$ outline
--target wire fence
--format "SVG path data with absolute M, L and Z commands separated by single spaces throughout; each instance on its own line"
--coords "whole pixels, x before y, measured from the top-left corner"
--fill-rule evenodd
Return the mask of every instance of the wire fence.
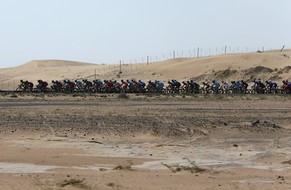
M 202 48 L 198 48 L 186 50 L 176 50 L 170 51 L 167 53 L 165 53 L 157 55 L 149 55 L 136 59 L 132 59 L 122 60 L 123 63 L 131 64 L 132 63 L 150 63 L 166 61 L 166 60 L 178 58 L 199 58 L 215 56 L 230 54 L 235 54 L 252 53 L 257 52 L 274 51 L 278 51 L 282 50 L 286 47 L 284 45 L 282 49 L 278 49 L 268 48 L 263 46 L 254 48 L 255 47 L 249 48 L 251 47 L 242 47 L 236 46 L 238 47 L 228 46 L 224 46 L 222 47 Z

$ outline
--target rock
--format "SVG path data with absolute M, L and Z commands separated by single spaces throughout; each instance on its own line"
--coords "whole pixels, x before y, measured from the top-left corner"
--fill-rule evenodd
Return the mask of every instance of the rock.
M 252 121 L 251 124 L 253 126 L 255 126 L 259 124 L 260 122 L 260 120 L 256 119 Z
M 282 162 L 282 164 L 290 164 L 291 166 L 291 160 L 286 161 Z

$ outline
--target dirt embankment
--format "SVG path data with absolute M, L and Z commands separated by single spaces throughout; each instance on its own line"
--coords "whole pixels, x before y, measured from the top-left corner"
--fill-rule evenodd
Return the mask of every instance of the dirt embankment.
M 156 96 L 152 97 L 132 95 L 129 100 L 120 100 L 115 97 L 107 96 L 90 96 L 86 98 L 78 97 L 72 97 L 68 100 L 59 100 L 51 98 L 44 98 L 25 100 L 21 97 L 9 101 L 7 100 L 0 102 L 0 121 L 0 133 L 23 132 L 40 132 L 47 136 L 52 133 L 58 136 L 67 137 L 84 136 L 92 134 L 112 135 L 121 136 L 133 136 L 139 134 L 149 134 L 154 136 L 171 137 L 183 137 L 188 136 L 218 134 L 231 130 L 235 133 L 239 134 L 241 130 L 252 133 L 259 133 L 263 132 L 267 133 L 280 132 L 284 133 L 284 129 L 279 126 L 287 124 L 290 118 L 282 116 L 282 112 L 290 112 L 291 105 L 285 103 L 281 105 L 281 101 L 270 102 L 267 96 L 262 96 L 262 100 L 256 100 L 256 96 L 242 96 L 245 100 L 241 99 L 237 96 L 192 96 L 186 97 Z M 252 124 L 253 120 L 258 120 L 257 126 Z

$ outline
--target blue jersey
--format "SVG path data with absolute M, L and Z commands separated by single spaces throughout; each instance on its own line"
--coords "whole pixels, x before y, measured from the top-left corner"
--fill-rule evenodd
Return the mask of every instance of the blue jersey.
M 160 82 L 158 82 L 157 85 L 159 88 L 163 88 L 164 87 L 164 83 Z
M 220 86 L 219 82 L 215 81 L 213 83 L 215 87 L 219 88 Z
M 272 82 L 271 80 L 270 85 L 274 85 L 273 86 L 278 84 L 276 82 Z
M 238 82 L 234 82 L 233 84 L 233 88 L 239 88 L 240 87 L 240 83 Z

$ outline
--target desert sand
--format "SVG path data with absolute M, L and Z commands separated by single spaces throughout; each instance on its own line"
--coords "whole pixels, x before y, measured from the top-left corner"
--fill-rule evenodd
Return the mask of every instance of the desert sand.
M 68 79 L 72 80 L 79 79 L 112 79 L 116 80 L 127 79 L 140 79 L 145 81 L 152 80 L 159 80 L 165 82 L 170 79 L 185 80 L 193 79 L 199 82 L 206 80 L 224 80 L 228 81 L 235 80 L 245 80 L 250 82 L 254 78 L 260 78 L 263 80 L 271 79 L 281 84 L 282 80 L 291 79 L 291 50 L 275 51 L 236 54 L 231 54 L 198 58 L 179 58 L 168 60 L 162 62 L 137 64 L 122 64 L 121 69 L 122 73 L 119 77 L 117 76 L 120 70 L 120 65 L 108 64 L 93 64 L 70 61 L 54 60 L 34 60 L 17 67 L 12 68 L 0 69 L 0 89 L 4 89 L 15 90 L 21 79 L 35 82 L 40 79 L 44 80 L 50 83 L 53 80 L 61 80 Z
M 81 95 L 77 96 L 65 95 L 41 95 L 37 94 L 29 95 L 17 94 L 13 95 L 1 94 L 0 102 L 0 189 L 20 189 L 24 190 L 41 189 L 147 189 L 188 189 L 222 189 L 226 190 L 239 189 L 252 189 L 256 190 L 275 189 L 290 189 L 291 183 L 291 146 L 290 142 L 291 128 L 291 100 L 289 96 L 269 95 L 217 95 L 167 96 L 129 95 L 128 99 L 121 98 L 117 95 Z
M 76 94 L 72 95 L 58 94 L 15 94 L 0 92 L 0 189 L 27 190 L 91 189 L 126 190 L 163 190 L 173 189 L 186 190 L 190 189 L 205 190 L 221 189 L 225 190 L 242 189 L 248 190 L 291 189 L 291 97 L 287 95 L 261 95 L 257 94 L 233 95 L 215 95 L 211 94 L 197 95 L 175 95 L 129 94 L 124 97 L 117 94 Z M 0 89 L 14 89 L 20 79 L 34 82 L 39 79 L 49 81 L 53 80 L 93 78 L 108 79 L 134 78 L 145 80 L 156 79 L 164 81 L 174 78 L 178 80 L 193 79 L 198 81 L 214 79 L 221 80 L 236 80 L 241 79 L 250 80 L 255 77 L 274 80 L 279 82 L 284 79 L 291 79 L 290 63 L 291 49 L 282 52 L 274 51 L 259 53 L 234 54 L 200 58 L 179 58 L 156 63 L 122 65 L 122 73 L 120 78 L 117 77 L 120 65 L 103 65 L 57 60 L 38 60 L 13 68 L 0 69 Z

